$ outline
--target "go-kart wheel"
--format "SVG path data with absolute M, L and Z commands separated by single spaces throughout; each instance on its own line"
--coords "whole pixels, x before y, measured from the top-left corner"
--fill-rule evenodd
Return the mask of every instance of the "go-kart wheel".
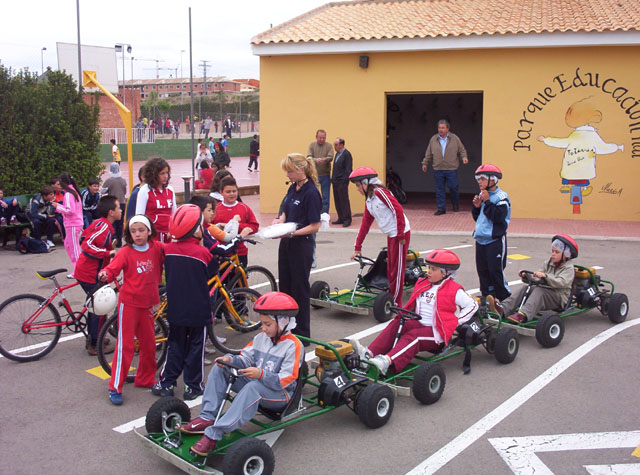
M 446 378 L 444 370 L 439 364 L 431 362 L 424 362 L 417 368 L 413 381 L 413 394 L 416 399 L 423 404 L 429 405 L 438 401 L 442 395 L 446 382 Z
M 497 332 L 494 330 L 489 330 L 483 343 L 483 345 L 488 353 L 490 354 L 494 354 L 495 352 L 495 344 L 497 336 Z
M 502 328 L 498 333 L 495 340 L 494 349 L 494 356 L 498 362 L 505 364 L 509 364 L 516 358 L 519 348 L 519 336 L 516 330 L 512 328 Z
M 536 339 L 541 346 L 549 348 L 557 346 L 562 341 L 564 334 L 564 322 L 559 316 L 554 313 L 551 313 L 542 315 L 536 324 L 535 333 Z
M 608 310 L 607 314 L 610 321 L 615 324 L 622 323 L 626 318 L 628 314 L 629 308 L 629 303 L 628 298 L 625 294 L 619 293 L 614 293 L 610 298 L 608 304 Z
M 328 283 L 324 281 L 314 281 L 310 288 L 310 297 L 314 299 L 326 299 L 330 292 L 330 288 Z M 312 307 L 317 309 L 323 307 L 311 304 Z
M 275 457 L 271 448 L 267 443 L 262 440 L 251 437 L 241 438 L 228 449 L 223 461 L 223 473 L 233 475 L 268 475 L 273 473 L 275 462 Z
M 391 295 L 387 292 L 382 292 L 375 297 L 373 305 L 373 313 L 376 320 L 382 323 L 389 321 L 393 317 L 393 313 L 391 308 L 394 304 L 394 301 Z
M 190 410 L 184 401 L 172 396 L 170 397 L 163 397 L 155 402 L 148 410 L 145 420 L 145 427 L 148 433 L 159 433 L 164 432 L 169 433 L 173 432 L 182 424 L 190 421 Z
M 386 424 L 392 414 L 394 405 L 394 395 L 392 390 L 388 387 L 377 383 L 373 383 L 362 389 L 356 400 L 355 410 L 359 417 L 362 423 L 371 428 L 378 428 Z

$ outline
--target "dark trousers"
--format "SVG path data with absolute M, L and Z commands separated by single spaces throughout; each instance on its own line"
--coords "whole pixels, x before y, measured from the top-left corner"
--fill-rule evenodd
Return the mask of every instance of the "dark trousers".
M 117 241 L 117 246 L 120 247 L 122 246 L 123 229 L 125 213 L 126 203 L 120 203 L 120 207 L 122 211 L 121 215 L 121 219 L 113 223 L 115 234 L 115 238 Z
M 97 210 L 83 210 L 83 215 L 84 227 L 82 228 L 85 228 L 95 220 L 99 218 L 99 216 Z
M 95 347 L 97 343 L 98 336 L 100 329 L 104 323 L 105 319 L 105 316 L 100 316 L 88 311 L 87 316 L 87 327 L 88 337 L 92 346 Z M 78 281 L 80 286 L 85 292 L 87 296 L 91 296 L 96 288 L 97 283 L 89 283 Z
M 203 381 L 204 359 L 204 343 L 206 335 L 206 327 L 202 326 L 190 327 L 186 326 L 176 325 L 170 322 L 170 326 L 168 338 L 168 350 L 166 358 L 160 374 L 160 380 L 163 387 L 175 386 L 179 376 L 182 372 L 185 387 L 200 391 L 204 388 Z
M 349 197 L 348 191 L 349 181 L 333 182 L 333 196 L 336 209 L 338 216 L 338 221 L 343 222 L 350 222 L 352 218 Z
M 504 272 L 507 261 L 507 240 L 506 235 L 495 241 L 485 245 L 480 244 L 476 242 L 476 265 L 480 283 L 480 290 L 482 296 L 492 295 L 502 301 L 511 295 Z
M 250 155 L 250 160 L 248 166 L 248 168 L 251 168 L 252 164 L 254 164 L 254 169 L 257 170 L 258 168 L 258 156 L 252 155 Z
M 39 216 L 30 216 L 30 220 L 32 225 L 31 237 L 40 240 L 41 238 L 41 229 L 44 222 L 46 229 L 47 240 L 52 241 L 56 223 L 56 218 L 52 217 L 43 218 Z
M 314 242 L 310 235 L 297 237 L 281 239 L 278 254 L 279 290 L 289 295 L 297 302 L 299 309 L 296 319 L 297 325 L 293 333 L 310 338 L 310 286 L 309 277 L 313 258 Z
M 436 191 L 436 195 L 437 209 L 446 210 L 446 188 L 449 188 L 452 204 L 454 207 L 459 205 L 459 183 L 457 170 L 434 170 L 434 175 Z

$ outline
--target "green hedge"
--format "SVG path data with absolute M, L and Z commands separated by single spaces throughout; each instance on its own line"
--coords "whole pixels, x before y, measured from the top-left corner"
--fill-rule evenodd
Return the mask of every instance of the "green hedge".
M 28 71 L 15 72 L 0 65 L 0 183 L 6 196 L 38 192 L 54 176 L 66 171 L 72 174 L 80 186 L 85 185 L 88 179 L 99 175 L 103 168 L 99 155 L 98 106 L 84 103 L 70 75 L 56 71 L 49 71 L 40 81 Z
M 152 157 L 162 157 L 166 159 L 185 159 L 192 158 L 192 150 L 191 139 L 160 139 L 153 143 L 149 144 L 143 143 L 139 144 L 137 143 L 133 144 L 133 151 L 134 161 L 146 160 Z M 253 136 L 244 138 L 233 138 L 229 140 L 227 150 L 230 157 L 249 156 L 249 144 Z M 112 161 L 111 146 L 103 144 L 100 151 L 102 162 L 108 162 Z M 126 144 L 118 144 L 123 162 L 128 159 L 127 148 Z M 203 142 L 208 144 L 208 140 Z

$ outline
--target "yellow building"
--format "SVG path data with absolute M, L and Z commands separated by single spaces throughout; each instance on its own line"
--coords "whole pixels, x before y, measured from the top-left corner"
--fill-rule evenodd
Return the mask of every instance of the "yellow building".
M 499 165 L 505 178 L 499 184 L 511 196 L 513 217 L 640 221 L 640 111 L 640 3 L 636 0 L 518 0 L 445 0 L 332 2 L 252 38 L 253 53 L 260 56 L 261 78 L 261 212 L 275 212 L 286 189 L 279 161 L 289 152 L 305 153 L 318 128 L 326 129 L 329 141 L 343 136 L 357 166 L 373 166 L 382 175 L 389 166 L 402 177 L 406 192 L 434 192 L 432 172 L 422 173 L 420 163 L 431 135 L 436 133 L 438 119 L 446 118 L 467 148 L 470 164 L 459 168 L 460 192 L 475 193 L 474 171 L 482 162 Z M 360 211 L 361 201 L 351 189 L 352 209 Z

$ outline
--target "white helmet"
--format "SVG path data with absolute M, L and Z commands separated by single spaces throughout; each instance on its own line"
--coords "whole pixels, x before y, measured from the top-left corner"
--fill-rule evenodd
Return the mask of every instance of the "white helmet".
M 115 292 L 108 284 L 98 289 L 92 296 L 93 304 L 93 312 L 98 315 L 106 315 L 111 313 L 115 309 L 117 302 L 117 297 Z

